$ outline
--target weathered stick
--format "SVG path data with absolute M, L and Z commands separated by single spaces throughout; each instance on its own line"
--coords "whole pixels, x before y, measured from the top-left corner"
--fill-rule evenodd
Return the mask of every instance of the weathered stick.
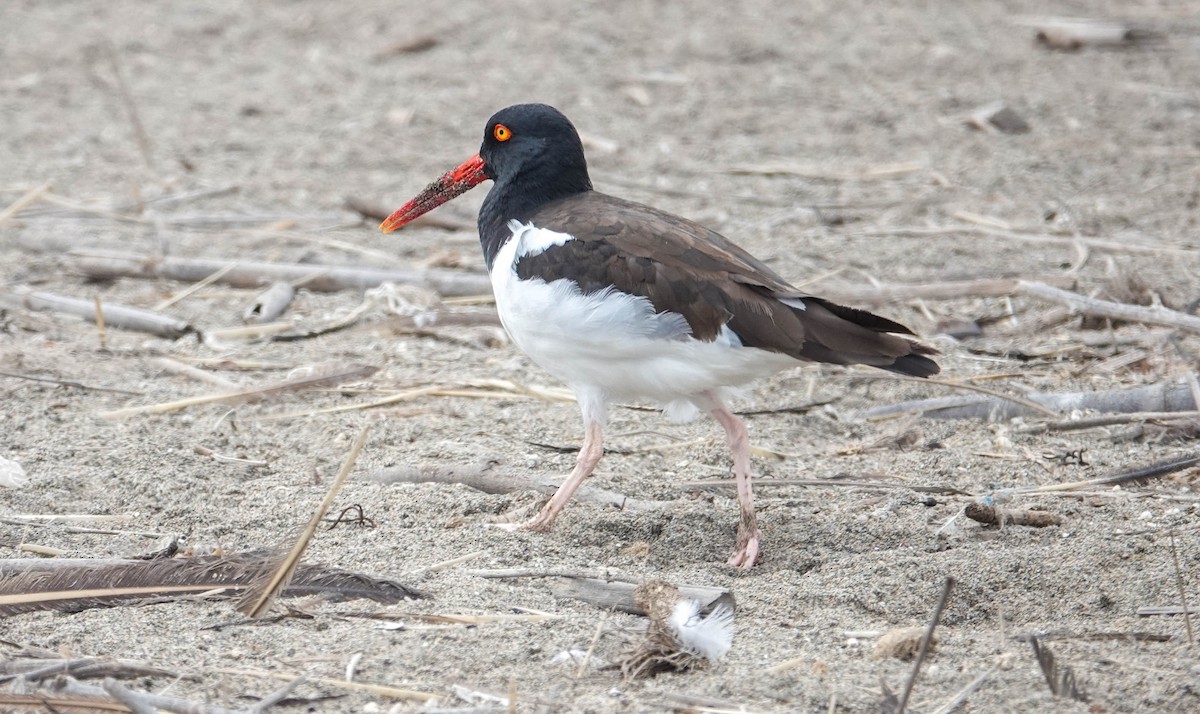
M 1189 412 L 1198 410 L 1190 386 L 1185 379 L 1127 389 L 1098 392 L 1066 392 L 1060 393 L 1036 392 L 1025 395 L 1025 399 L 1061 413 L 1076 410 L 1089 410 L 1120 413 L 1143 412 Z M 1025 407 L 1010 401 L 991 398 L 967 397 L 947 397 L 943 398 L 911 401 L 864 410 L 857 415 L 864 419 L 874 419 L 906 413 L 920 413 L 923 417 L 939 419 L 969 419 L 984 418 L 995 422 L 1033 413 Z
M 215 373 L 201 369 L 192 365 L 186 364 L 165 356 L 160 356 L 151 360 L 152 364 L 167 372 L 184 376 L 216 386 L 223 389 L 231 391 L 239 389 L 239 385 Z
M 58 385 L 83 390 L 98 391 L 137 396 L 142 396 L 142 392 L 109 387 L 96 386 L 84 384 L 76 381 L 26 375 L 4 371 L 0 370 L 0 377 L 5 377 L 24 380 Z
M 35 611 L 107 607 L 140 602 L 147 598 L 169 599 L 202 594 L 206 597 L 230 597 L 244 593 L 260 580 L 265 568 L 273 564 L 272 556 L 261 551 L 249 551 L 243 553 L 185 558 L 163 557 L 148 560 L 108 559 L 102 560 L 45 558 L 0 560 L 0 617 Z M 319 595 L 334 600 L 365 598 L 379 602 L 394 603 L 406 598 L 425 598 L 422 593 L 400 583 L 318 564 L 300 565 L 284 593 L 290 597 Z
M 159 676 L 175 678 L 180 676 L 178 673 L 131 660 L 109 660 L 91 657 L 51 659 L 34 658 L 26 659 L 19 652 L 14 655 L 10 655 L 0 667 L 0 684 L 5 684 L 19 677 L 28 682 L 37 682 L 67 673 L 79 679 L 102 677 L 142 677 Z
M 252 324 L 258 324 L 270 322 L 281 316 L 290 305 L 295 295 L 295 289 L 290 282 L 276 281 L 269 288 L 258 295 L 252 304 L 243 315 L 243 321 Z
M 35 202 L 42 196 L 49 191 L 52 186 L 52 182 L 48 181 L 41 185 L 30 190 L 24 194 L 6 208 L 0 211 L 0 225 L 1 225 L 22 210 Z
M 933 493 L 951 495 L 972 495 L 967 492 L 950 486 L 940 485 L 930 485 L 883 481 L 828 479 L 755 479 L 755 488 L 778 486 L 806 486 L 827 488 L 832 487 L 889 490 L 909 490 L 922 493 Z M 677 487 L 685 489 L 731 489 L 736 487 L 735 481 L 727 480 L 713 480 L 691 481 L 679 483 Z
M 170 339 L 176 339 L 195 330 L 188 322 L 173 317 L 138 308 L 104 303 L 100 309 L 105 325 L 153 334 Z M 69 297 L 42 291 L 19 290 L 0 294 L 0 304 L 36 311 L 54 311 L 80 317 L 90 322 L 96 321 L 97 308 L 95 300 Z
M 1070 236 L 1039 233 L 1026 233 L 993 226 L 972 224 L 957 224 L 937 227 L 906 227 L 860 231 L 853 234 L 862 237 L 893 236 L 942 236 L 981 235 L 1026 243 L 1072 246 L 1081 245 L 1100 252 L 1151 255 L 1178 255 L 1195 256 L 1198 249 L 1142 244 L 1125 241 L 1116 241 L 1090 237 Z
M 112 206 L 109 210 L 123 214 L 132 211 L 142 211 L 149 207 L 160 208 L 171 205 L 176 205 L 201 199 L 217 197 L 237 193 L 240 189 L 235 184 L 221 187 L 176 193 L 165 192 L 155 196 L 138 198 L 139 200 L 122 203 Z M 22 213 L 22 218 L 39 218 L 47 216 L 60 216 L 78 210 L 73 207 L 60 207 L 41 206 L 28 209 Z M 32 246 L 22 246 L 28 248 Z
M 835 286 L 823 287 L 820 292 L 823 297 L 836 302 L 880 304 L 889 302 L 916 299 L 947 300 L 965 297 L 1003 297 L 1017 294 L 1023 281 L 1019 279 L 981 279 L 910 285 L 885 285 L 869 287 L 841 287 Z M 1074 287 L 1077 281 L 1069 276 L 1047 276 L 1038 283 L 1064 287 Z
M 187 398 L 169 402 L 102 412 L 98 416 L 107 419 L 118 420 L 144 413 L 160 414 L 178 410 L 197 405 L 218 402 L 226 402 L 237 403 L 265 396 L 292 391 L 322 387 L 368 377 L 378 370 L 378 367 L 363 365 L 351 365 L 333 372 L 326 371 L 315 374 L 273 383 L 257 387 Z
M 1195 641 L 1191 618 L 1191 614 L 1188 607 L 1187 597 L 1187 593 L 1182 570 L 1180 565 L 1174 530 L 1169 531 L 1172 558 L 1176 579 L 1176 583 L 1180 596 L 1180 601 L 1183 607 L 1183 611 L 1189 646 L 1195 646 Z
M 1056 288 L 1043 283 L 1021 280 L 1018 284 L 1018 294 L 1033 297 L 1062 304 L 1081 314 L 1097 317 L 1171 327 L 1200 334 L 1200 318 L 1192 315 L 1160 306 L 1149 307 L 1099 300 Z
M 425 286 L 443 295 L 476 295 L 491 292 L 491 283 L 487 275 L 438 268 L 418 269 L 380 269 L 364 267 L 266 263 L 237 261 L 219 280 L 225 284 L 245 288 L 260 288 L 277 281 L 296 282 L 303 280 L 305 289 L 320 292 L 333 292 L 343 290 L 364 290 L 388 282 Z M 111 279 L 117 277 L 168 279 L 192 282 L 203 279 L 229 266 L 232 261 L 218 259 L 140 256 L 121 252 L 92 250 L 69 252 L 75 268 L 91 279 Z
M 494 308 L 457 308 L 450 310 L 441 310 L 413 316 L 393 316 L 382 322 L 370 325 L 377 330 L 387 329 L 399 334 L 407 334 L 411 333 L 424 334 L 435 333 L 442 328 L 452 327 L 501 326 L 498 314 Z M 272 336 L 273 341 L 296 341 L 314 338 L 347 329 L 359 321 L 366 310 L 355 310 L 346 316 L 316 325 Z
M 485 460 L 477 464 L 466 466 L 447 466 L 439 463 L 425 462 L 412 466 L 383 469 L 367 475 L 367 479 L 383 483 L 427 483 L 460 484 L 488 494 L 504 494 L 531 489 L 549 495 L 557 489 L 557 484 L 498 470 L 498 461 Z M 585 485 L 578 490 L 575 500 L 606 505 L 613 505 L 624 510 L 655 510 L 670 506 L 671 502 L 649 501 L 631 498 L 623 494 Z
M 1112 48 L 1120 48 L 1136 46 L 1162 40 L 1162 34 L 1151 31 L 1135 28 L 1119 23 L 1086 19 L 1062 18 L 1045 18 L 1022 24 L 1033 24 L 1036 29 L 1035 39 L 1040 44 L 1051 49 L 1066 51 L 1076 51 L 1088 46 Z
M 1086 417 L 1073 420 L 1052 421 L 1027 425 L 1013 430 L 1016 434 L 1036 434 L 1052 432 L 1074 431 L 1140 422 L 1158 422 L 1177 423 L 1183 420 L 1200 418 L 1200 411 L 1160 412 L 1138 412 L 1118 414 L 1109 414 L 1093 417 Z
M 1132 471 L 1124 471 L 1107 476 L 1080 481 L 1017 489 L 1014 493 L 1047 493 L 1072 491 L 1091 486 L 1107 485 L 1111 486 L 1157 478 L 1200 464 L 1200 455 L 1194 455 L 1181 458 L 1158 462 Z

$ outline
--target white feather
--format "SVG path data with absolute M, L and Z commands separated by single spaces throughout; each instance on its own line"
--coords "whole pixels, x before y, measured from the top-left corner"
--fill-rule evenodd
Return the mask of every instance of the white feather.
M 4 457 L 0 457 L 0 486 L 12 488 L 16 488 L 21 486 L 26 483 L 27 479 L 25 471 L 21 464 L 16 461 L 8 459 Z
M 515 343 L 541 367 L 577 391 L 585 390 L 601 401 L 634 401 L 645 399 L 669 406 L 668 415 L 676 419 L 694 417 L 697 409 L 686 406 L 704 393 L 723 393 L 725 388 L 741 386 L 796 364 L 794 359 L 777 353 L 745 347 L 731 330 L 724 328 L 715 340 L 706 342 L 693 338 L 687 321 L 678 313 L 658 313 L 647 298 L 610 289 L 584 295 L 572 280 L 517 279 L 515 267 L 519 259 L 574 240 L 570 235 L 511 221 L 514 236 L 498 252 L 490 274 L 501 322 Z
M 724 604 L 716 606 L 707 616 L 700 616 L 700 604 L 695 600 L 684 598 L 677 602 L 668 623 L 683 650 L 705 658 L 714 663 L 724 656 L 732 646 L 734 612 Z

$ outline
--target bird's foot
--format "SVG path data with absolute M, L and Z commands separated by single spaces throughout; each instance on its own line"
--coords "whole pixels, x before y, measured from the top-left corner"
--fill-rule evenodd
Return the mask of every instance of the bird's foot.
M 750 530 L 739 528 L 737 548 L 726 564 L 743 569 L 749 569 L 757 562 L 760 552 L 760 540 L 762 536 L 761 531 L 756 528 Z
M 518 523 L 509 523 L 505 522 L 492 523 L 488 524 L 489 526 L 510 532 L 526 531 L 543 533 L 549 531 L 549 525 L 541 523 L 535 518 L 530 520 Z
M 510 532 L 526 531 L 543 533 L 549 531 L 555 516 L 548 516 L 544 508 L 538 510 L 532 518 L 525 518 L 528 512 L 528 508 L 520 508 L 500 516 L 494 521 L 486 525 Z

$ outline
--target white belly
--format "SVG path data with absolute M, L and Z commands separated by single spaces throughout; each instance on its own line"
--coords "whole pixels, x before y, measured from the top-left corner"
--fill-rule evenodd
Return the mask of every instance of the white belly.
M 727 388 L 735 388 L 798 363 L 794 358 L 741 345 L 734 334 L 726 328 L 717 339 L 709 343 L 693 338 L 686 320 L 676 313 L 657 313 L 648 299 L 611 290 L 583 295 L 572 281 L 518 280 L 514 269 L 518 256 L 534 254 L 573 239 L 568 235 L 511 222 L 514 235 L 502 248 L 493 263 L 491 278 L 501 321 L 514 342 L 541 367 L 576 390 L 588 390 L 607 400 L 649 400 L 665 405 Z

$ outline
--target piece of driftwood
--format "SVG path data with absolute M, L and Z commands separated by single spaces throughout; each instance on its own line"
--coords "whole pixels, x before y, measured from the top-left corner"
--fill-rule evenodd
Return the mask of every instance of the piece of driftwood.
M 259 580 L 265 568 L 274 562 L 272 554 L 260 550 L 219 556 L 160 558 L 150 560 L 38 559 L 0 560 L 0 617 L 41 610 L 61 610 L 72 611 L 140 602 L 146 599 L 172 599 L 204 593 L 212 597 L 237 597 Z M 282 594 L 290 597 L 319 595 L 332 600 L 363 598 L 385 603 L 395 603 L 407 598 L 426 597 L 423 593 L 396 582 L 316 564 L 300 564 Z
M 876 304 L 916 299 L 949 300 L 967 297 L 1002 297 L 1016 295 L 1019 291 L 1022 280 L 1014 278 L 999 278 L 925 283 L 921 284 L 901 284 L 853 287 L 830 285 L 820 289 L 821 296 L 834 302 Z M 1046 276 L 1035 282 L 1065 288 L 1075 287 L 1077 281 L 1072 276 Z
M 141 677 L 158 676 L 174 678 L 181 676 L 176 672 L 156 667 L 135 661 L 91 657 L 79 658 L 62 658 L 48 659 L 44 657 L 23 657 L 21 652 L 9 657 L 0 663 L 0 684 L 7 683 L 19 677 L 26 682 L 36 682 L 55 677 L 68 672 L 77 679 L 86 679 L 106 677 Z
M 366 475 L 366 479 L 383 483 L 423 483 L 460 484 L 488 494 L 504 494 L 529 490 L 551 495 L 558 488 L 558 484 L 536 477 L 519 475 L 499 469 L 500 463 L 490 458 L 473 465 L 448 465 L 432 462 L 424 462 L 411 466 L 386 468 Z M 624 510 L 654 510 L 670 507 L 672 502 L 647 501 L 628 497 L 623 494 L 585 485 L 575 494 L 575 500 L 606 505 L 612 505 Z
M 374 366 L 352 364 L 344 367 L 340 366 L 315 368 L 308 373 L 293 378 L 238 390 L 198 396 L 162 403 L 124 408 L 98 413 L 102 419 L 120 420 L 141 414 L 161 414 L 199 405 L 217 402 L 240 403 L 278 394 L 341 384 L 372 376 L 379 368 Z
M 1163 256 L 1173 255 L 1195 257 L 1198 249 L 1104 239 L 1093 237 L 1024 232 L 987 224 L 965 223 L 931 227 L 921 226 L 886 228 L 857 231 L 853 235 L 861 237 L 907 236 L 944 237 L 956 238 L 965 235 L 979 235 L 1041 246 L 1058 245 L 1069 247 L 1081 246 L 1089 250 L 1106 253 Z
M 989 504 L 973 502 L 965 506 L 964 515 L 973 520 L 989 525 L 1005 525 L 1009 524 L 1039 528 L 1062 524 L 1064 520 L 1060 515 L 1045 511 L 1025 509 L 1008 509 Z
M 1200 317 L 1160 306 L 1142 306 L 1095 299 L 1037 282 L 1021 280 L 1018 284 L 1017 294 L 1063 304 L 1078 313 L 1094 317 L 1138 323 L 1164 326 L 1200 334 Z
M 1106 476 L 1079 481 L 1016 489 L 1015 493 L 1051 493 L 1075 491 L 1084 488 L 1095 486 L 1114 486 L 1147 481 L 1177 472 L 1200 464 L 1200 454 L 1157 462 L 1150 465 L 1129 471 L 1122 471 Z
M 295 289 L 291 283 L 284 281 L 276 281 L 256 297 L 253 303 L 247 309 L 243 315 L 243 321 L 248 323 L 255 324 L 270 322 L 281 316 L 289 307 L 295 295 Z
M 1131 48 L 1159 41 L 1163 38 L 1160 33 L 1132 27 L 1121 23 L 1088 19 L 1060 18 L 1048 18 L 1036 22 L 1035 42 L 1050 49 L 1073 52 L 1087 47 L 1110 48 Z
M 155 714 L 160 710 L 185 714 L 222 714 L 208 705 L 150 692 L 145 692 L 131 689 L 112 678 L 106 678 L 101 686 L 103 690 L 137 714 Z M 305 676 L 299 676 L 247 708 L 236 711 L 246 714 L 261 714 L 286 698 L 300 685 L 306 682 Z
M 1184 605 L 1166 605 L 1164 606 L 1145 606 L 1139 607 L 1135 610 L 1135 614 L 1142 617 L 1157 616 L 1172 616 L 1184 614 L 1200 614 L 1195 608 L 1190 608 Z
M 235 263 L 220 279 L 222 283 L 243 288 L 260 288 L 277 281 L 303 282 L 305 288 L 317 292 L 333 292 L 343 290 L 364 290 L 388 282 L 424 286 L 441 294 L 455 296 L 484 294 L 491 291 L 491 282 L 487 275 L 439 268 L 381 269 L 367 267 L 250 262 L 208 258 L 155 257 L 113 251 L 79 250 L 68 253 L 74 267 L 91 279 L 105 280 L 120 277 L 131 277 L 149 279 L 168 279 L 192 282 L 203 279 Z
M 1100 392 L 1034 392 L 1024 395 L 1025 399 L 1060 413 L 1081 410 L 1122 413 L 1143 412 L 1189 412 L 1198 410 L 1190 385 L 1185 378 L 1133 388 Z M 999 421 L 1032 414 L 1031 410 L 1015 402 L 987 397 L 960 396 L 910 401 L 868 409 L 857 414 L 861 419 L 876 419 L 911 413 L 920 413 L 923 417 L 938 419 L 985 419 Z
M 210 371 L 204 370 L 189 364 L 184 363 L 169 357 L 160 356 L 152 359 L 150 363 L 166 372 L 184 376 L 227 390 L 235 390 L 239 388 L 236 383 Z
M 488 326 L 501 327 L 498 314 L 493 307 L 479 308 L 458 308 L 430 311 L 410 316 L 392 316 L 381 322 L 373 323 L 369 326 L 377 331 L 388 330 L 395 334 L 417 334 L 424 335 L 435 334 L 443 328 Z M 348 315 L 315 325 L 271 336 L 273 341 L 298 341 L 317 337 L 344 330 L 355 325 L 367 311 L 355 310 Z
M 358 681 L 350 681 L 340 678 L 321 677 L 296 673 L 246 668 L 217 667 L 210 670 L 219 673 L 247 677 L 257 680 L 274 679 L 288 681 L 303 676 L 311 683 L 342 690 L 362 692 L 371 695 L 411 701 L 426 702 L 437 699 L 438 695 L 430 693 Z
M 857 170 L 847 170 L 843 168 L 808 168 L 784 162 L 773 162 L 758 164 L 732 166 L 723 172 L 734 175 L 795 176 L 814 180 L 835 181 L 861 181 L 887 179 L 910 174 L 928 169 L 928 163 L 923 161 L 909 161 L 877 165 Z
M 0 211 L 0 226 L 21 211 L 34 203 L 50 190 L 53 182 L 47 181 L 38 187 L 32 188 L 4 209 Z
M 770 487 L 804 486 L 823 488 L 854 488 L 884 490 L 910 490 L 915 492 L 954 495 L 972 495 L 967 492 L 947 485 L 905 483 L 896 481 L 852 479 L 783 479 L 759 478 L 754 481 L 755 488 Z M 712 490 L 718 489 L 727 490 L 737 487 L 733 480 L 725 479 L 723 480 L 710 480 L 690 481 L 678 483 L 677 487 L 683 489 Z
M 133 212 L 142 212 L 148 209 L 160 209 L 170 206 L 175 206 L 204 199 L 219 197 L 239 193 L 240 187 L 236 185 L 225 185 L 227 186 L 181 192 L 165 192 L 151 196 L 139 195 L 137 199 L 112 205 L 108 210 L 121 214 Z M 68 207 L 40 206 L 23 211 L 20 218 L 61 217 L 76 212 L 79 205 L 72 202 Z
M 48 686 L 31 691 L 16 693 L 0 693 L 0 708 L 7 706 L 18 707 L 20 711 L 83 712 L 130 712 L 134 714 L 156 714 L 159 710 L 176 714 L 261 714 L 288 697 L 295 688 L 308 680 L 302 674 L 291 679 L 288 683 L 250 706 L 231 709 L 203 702 L 129 689 L 110 676 L 99 686 L 83 683 L 74 676 L 67 675 L 52 680 Z
M 84 384 L 77 381 L 35 376 L 22 374 L 0 370 L 0 377 L 4 377 L 42 383 L 50 384 L 88 391 L 96 391 L 135 396 L 142 396 L 143 392 L 138 391 Z
M 1169 412 L 1138 412 L 1119 414 L 1109 414 L 1092 417 L 1084 417 L 1077 419 L 1036 423 L 1014 429 L 1013 432 L 1019 434 L 1037 434 L 1051 432 L 1075 431 L 1134 423 L 1151 423 L 1160 424 L 1165 430 L 1187 433 L 1188 423 L 1200 419 L 1200 412 L 1195 411 Z
M 189 323 L 174 317 L 144 309 L 107 303 L 102 303 L 99 309 L 105 324 L 112 327 L 149 333 L 170 339 L 175 339 L 196 331 Z M 93 323 L 97 317 L 97 305 L 95 300 L 64 296 L 44 291 L 18 290 L 0 293 L 0 305 L 37 311 L 52 311 L 76 316 Z

